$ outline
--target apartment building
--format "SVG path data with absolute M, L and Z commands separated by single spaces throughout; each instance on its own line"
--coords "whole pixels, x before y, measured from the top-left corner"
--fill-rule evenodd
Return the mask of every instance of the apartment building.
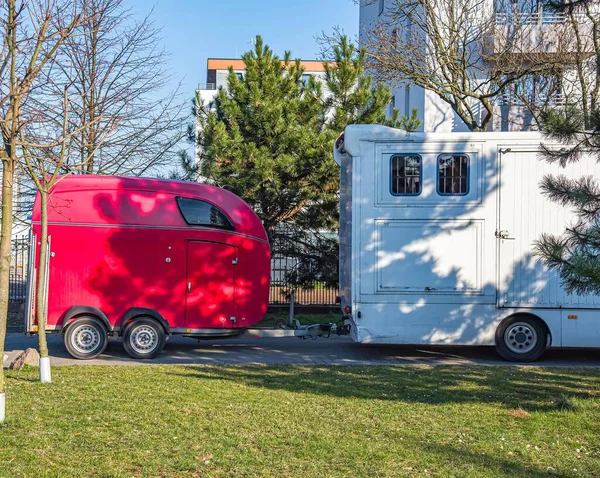
M 214 98 L 220 88 L 227 88 L 227 83 L 229 72 L 229 67 L 233 69 L 234 73 L 241 77 L 245 74 L 245 62 L 241 59 L 213 58 L 207 59 L 207 71 L 206 82 L 198 85 L 197 92 L 204 104 L 209 104 Z M 300 65 L 304 68 L 303 81 L 308 81 L 310 76 L 314 76 L 318 79 L 322 79 L 325 75 L 322 61 L 316 60 L 302 60 Z
M 547 0 L 459 0 L 454 4 L 472 4 L 476 19 L 471 26 L 475 35 L 479 35 L 482 43 L 480 59 L 471 62 L 484 72 L 488 69 L 503 69 L 507 63 L 512 65 L 529 61 L 552 62 L 556 66 L 551 73 L 530 73 L 522 77 L 513 87 L 494 99 L 494 113 L 489 128 L 494 131 L 536 130 L 537 126 L 531 111 L 543 105 L 561 105 L 566 97 L 578 95 L 578 76 L 582 70 L 575 67 L 591 59 L 595 52 L 592 39 L 593 27 L 588 15 L 578 13 L 572 17 L 551 7 Z M 409 114 L 412 109 L 416 108 L 422 121 L 421 130 L 428 132 L 468 131 L 469 129 L 448 103 L 442 100 L 438 94 L 417 86 L 391 85 L 395 94 L 391 106 L 398 108 L 402 114 Z M 360 26 L 359 33 L 361 46 L 368 47 L 371 33 L 379 25 L 396 35 L 402 35 L 415 26 L 409 20 L 403 24 L 395 23 L 398 11 L 397 6 L 403 0 L 362 0 L 360 8 Z M 429 7 L 438 8 L 445 3 L 440 0 L 429 3 Z M 578 23 L 577 36 L 571 30 L 573 17 Z M 481 107 L 476 113 L 480 115 L 487 114 Z M 429 37 L 425 39 L 423 48 L 428 48 Z M 600 18 L 600 6 L 594 5 L 597 10 Z M 595 68 L 590 68 L 591 74 L 595 74 Z M 480 81 L 485 81 L 485 74 Z

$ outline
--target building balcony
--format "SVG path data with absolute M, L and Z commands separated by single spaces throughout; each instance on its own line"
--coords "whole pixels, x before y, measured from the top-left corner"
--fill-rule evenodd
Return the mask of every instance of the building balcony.
M 199 83 L 197 89 L 200 90 L 204 90 L 213 91 L 217 89 L 216 84 L 217 83 Z
M 532 62 L 536 61 L 570 63 L 581 61 L 592 56 L 595 52 L 593 41 L 593 25 L 589 18 L 581 14 L 575 16 L 575 25 L 570 17 L 563 13 L 547 12 L 540 11 L 535 13 L 498 13 L 491 27 L 490 35 L 486 35 L 487 40 L 484 45 L 484 55 L 490 61 L 499 63 L 506 62 L 508 66 L 513 61 L 525 61 Z
M 500 106 L 519 107 L 528 105 L 534 107 L 559 107 L 565 105 L 565 96 L 561 93 L 556 93 L 548 94 L 541 92 L 533 92 L 527 95 L 519 95 L 507 92 L 497 98 L 497 105 Z

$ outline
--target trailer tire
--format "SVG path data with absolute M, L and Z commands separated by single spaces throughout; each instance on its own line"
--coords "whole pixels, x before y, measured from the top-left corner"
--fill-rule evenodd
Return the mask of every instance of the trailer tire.
M 157 321 L 148 317 L 138 317 L 131 321 L 126 327 L 123 336 L 123 346 L 126 352 L 132 357 L 138 359 L 152 359 L 161 353 L 165 345 L 166 339 L 165 328 Z
M 69 354 L 75 358 L 83 360 L 87 360 L 92 359 L 103 353 L 108 344 L 108 333 L 106 328 L 100 319 L 92 316 L 82 316 L 69 323 L 64 334 L 64 344 Z
M 529 315 L 515 315 L 503 321 L 496 330 L 495 339 L 496 348 L 499 355 L 506 360 L 517 362 L 532 362 L 540 358 L 544 352 L 548 341 L 548 333 L 543 323 L 537 317 Z

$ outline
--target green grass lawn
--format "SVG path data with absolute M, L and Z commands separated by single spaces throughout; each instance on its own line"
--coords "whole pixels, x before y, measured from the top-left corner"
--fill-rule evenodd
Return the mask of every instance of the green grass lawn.
M 0 430 L 0 477 L 86 476 L 243 477 L 385 477 L 400 476 L 485 477 L 600 476 L 600 377 L 597 369 L 546 369 L 542 368 L 438 366 L 358 367 L 182 366 L 103 367 L 54 367 L 52 384 L 37 383 L 37 368 L 8 373 L 8 420 Z

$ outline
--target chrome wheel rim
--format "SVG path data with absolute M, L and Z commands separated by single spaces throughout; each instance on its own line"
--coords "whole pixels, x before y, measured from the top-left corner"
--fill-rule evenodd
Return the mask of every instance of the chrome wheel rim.
M 154 351 L 158 345 L 158 333 L 154 328 L 146 325 L 142 325 L 138 326 L 135 326 L 131 332 L 129 340 L 131 347 L 139 353 L 148 354 Z
M 76 326 L 71 339 L 71 343 L 74 349 L 81 354 L 90 354 L 95 352 L 100 347 L 102 340 L 101 331 L 96 327 L 88 324 Z
M 505 332 L 504 337 L 507 348 L 512 352 L 518 354 L 525 354 L 531 352 L 536 346 L 538 342 L 538 337 L 534 328 L 529 324 L 525 322 L 517 322 L 510 325 Z

